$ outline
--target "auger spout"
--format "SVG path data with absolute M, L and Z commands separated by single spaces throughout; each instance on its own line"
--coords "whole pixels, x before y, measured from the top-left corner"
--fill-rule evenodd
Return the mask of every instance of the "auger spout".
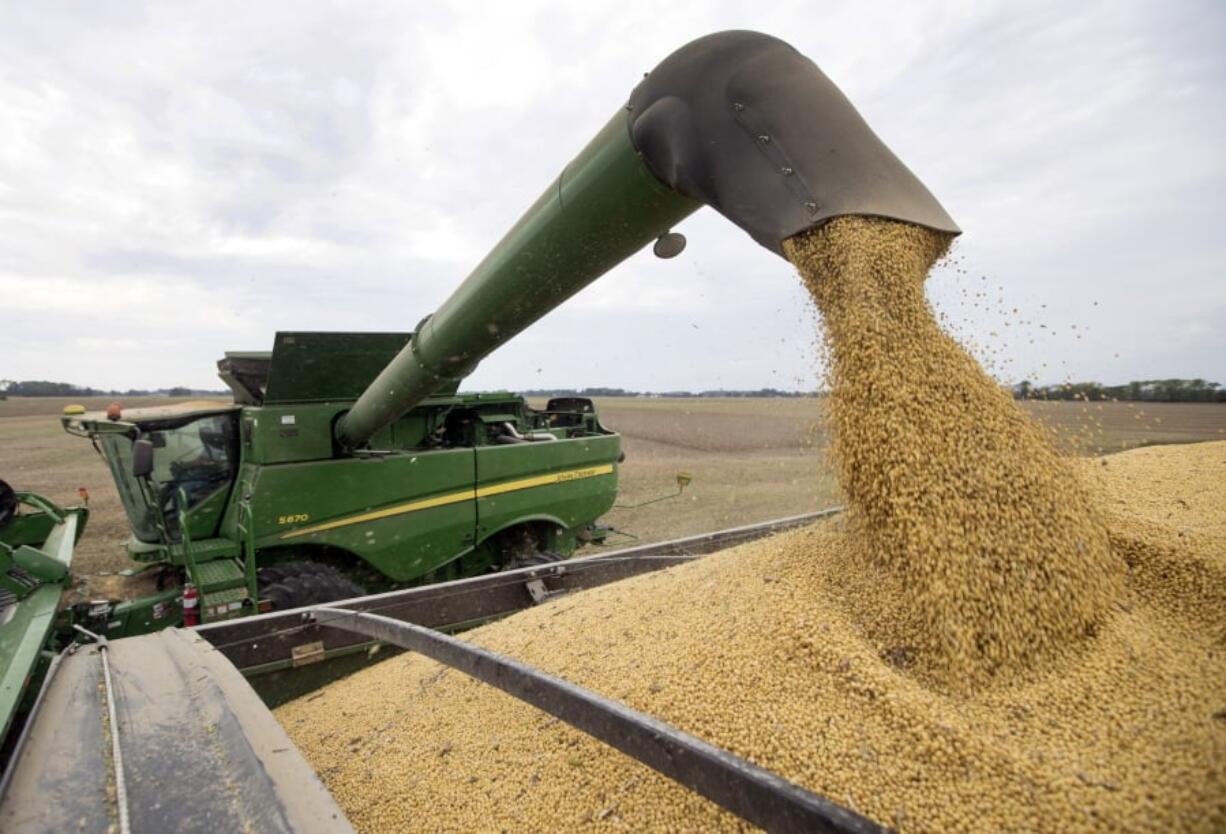
M 768 249 L 782 257 L 782 241 L 837 216 L 851 214 L 887 217 L 957 234 L 960 230 L 932 195 L 871 130 L 851 104 L 815 64 L 782 41 L 756 32 L 730 31 L 699 38 L 671 54 L 634 89 L 629 99 L 438 310 L 419 325 L 412 340 L 384 369 L 336 425 L 340 446 L 354 450 L 446 383 L 470 374 L 485 356 L 634 253 L 658 239 L 703 204 L 710 205 Z

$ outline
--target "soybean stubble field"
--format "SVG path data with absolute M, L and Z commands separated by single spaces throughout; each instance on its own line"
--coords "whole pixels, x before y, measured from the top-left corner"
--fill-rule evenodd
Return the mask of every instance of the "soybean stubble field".
M 596 401 L 604 423 L 622 434 L 626 460 L 621 469 L 619 505 L 637 504 L 677 492 L 676 473 L 688 473 L 694 479 L 682 495 L 635 509 L 614 508 L 604 519 L 624 535 L 610 537 L 610 545 L 656 541 L 811 511 L 840 503 L 837 485 L 827 461 L 822 398 L 607 398 Z M 17 489 L 39 492 L 63 504 L 77 503 L 77 487 L 89 490 L 91 517 L 76 557 L 75 571 L 80 577 L 128 568 L 122 547 L 128 525 L 108 471 L 87 440 L 65 434 L 57 418 L 64 405 L 77 402 L 92 410 L 104 408 L 111 399 L 14 398 L 0 402 L 0 477 Z M 1024 407 L 1054 429 L 1062 447 L 1073 453 L 1107 452 L 1144 445 L 1221 439 L 1226 433 L 1226 404 L 1027 402 Z M 124 401 L 129 408 L 176 401 L 167 398 L 139 398 Z

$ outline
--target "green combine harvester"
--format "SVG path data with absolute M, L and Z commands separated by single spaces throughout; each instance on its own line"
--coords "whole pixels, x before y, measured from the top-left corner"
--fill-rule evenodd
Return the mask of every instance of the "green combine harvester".
M 188 619 L 194 592 L 201 623 L 358 596 L 370 589 L 453 579 L 564 558 L 582 544 L 604 538 L 606 531 L 595 523 L 615 502 L 620 439 L 602 426 L 590 399 L 554 399 L 543 412 L 530 408 L 522 397 L 507 393 L 457 394 L 461 375 L 437 383 L 428 393 L 372 424 L 361 438 L 339 435 L 340 427 L 371 409 L 354 402 L 398 353 L 416 341 L 410 333 L 278 333 L 271 354 L 231 353 L 219 362 L 220 374 L 233 390 L 235 403 L 63 415 L 65 430 L 89 437 L 106 459 L 131 524 L 128 556 L 158 571 L 166 593 L 135 603 L 117 603 L 108 636 L 123 636 L 146 619 L 136 608 L 175 602 L 187 587 Z
M 685 246 L 673 227 L 702 205 L 710 205 L 778 256 L 784 240 L 840 215 L 879 215 L 957 234 L 957 226 L 917 178 L 894 156 L 817 66 L 782 41 L 752 32 L 724 32 L 693 41 L 660 64 L 454 293 L 411 334 L 280 333 L 270 354 L 229 354 L 219 365 L 235 402 L 146 411 L 64 414 L 64 429 L 90 438 L 105 456 L 131 523 L 130 555 L 158 572 L 162 590 L 144 599 L 80 604 L 51 619 L 85 515 L 30 498 L 36 512 L 3 538 L 12 583 L 0 642 L 6 685 L 46 666 L 24 726 L 7 734 L 8 760 L 0 786 L 0 831 L 349 831 L 348 822 L 245 679 L 281 672 L 276 701 L 326 680 L 319 670 L 388 643 L 424 654 L 521 698 L 648 764 L 758 826 L 777 831 L 879 831 L 873 823 L 742 759 L 622 705 L 444 634 L 571 592 L 696 558 L 706 552 L 811 521 L 821 513 L 589 558 L 565 559 L 579 544 L 603 537 L 597 520 L 614 502 L 621 444 L 586 399 L 555 400 L 539 412 L 512 394 L 458 394 L 458 385 L 486 355 L 648 244 L 663 258 Z M 365 589 L 412 585 L 341 602 Z

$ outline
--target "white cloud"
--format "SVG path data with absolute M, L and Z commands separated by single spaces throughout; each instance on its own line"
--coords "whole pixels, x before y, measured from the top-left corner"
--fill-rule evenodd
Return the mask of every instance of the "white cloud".
M 408 329 L 442 301 L 624 99 L 641 73 L 687 39 L 722 28 L 754 28 L 780 35 L 817 60 L 964 226 L 963 268 L 934 277 L 930 294 L 969 341 L 989 345 L 1009 368 L 1105 379 L 1181 375 L 1226 379 L 1221 235 L 1226 169 L 1220 147 L 1226 16 L 1218 3 L 927 3 L 901 5 L 781 3 L 665 4 L 624 2 L 418 5 L 400 4 L 11 4 L 0 15 L 0 329 L 6 344 L 5 377 L 64 379 L 97 386 L 215 385 L 212 361 L 226 349 L 268 347 L 275 329 Z M 643 388 L 746 387 L 813 380 L 814 321 L 791 270 L 709 211 L 682 223 L 691 247 L 671 263 L 640 254 L 488 359 L 471 382 L 496 387 L 603 384 Z M 996 311 L 957 303 L 985 273 L 1008 309 L 1058 335 L 1008 332 Z

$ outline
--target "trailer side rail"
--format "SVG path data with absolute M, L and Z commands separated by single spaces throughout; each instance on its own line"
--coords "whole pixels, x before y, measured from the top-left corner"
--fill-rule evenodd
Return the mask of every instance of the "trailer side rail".
M 371 612 L 437 629 L 452 630 L 505 616 L 530 607 L 551 596 L 585 589 L 693 560 L 700 556 L 815 522 L 842 511 L 836 507 L 815 512 L 681 538 L 564 560 L 558 562 L 426 586 L 387 592 L 329 604 L 333 607 Z M 296 665 L 295 650 L 314 661 L 354 651 L 370 641 L 352 632 L 319 624 L 306 608 L 269 613 L 199 626 L 194 631 L 221 651 L 239 669 L 249 676 Z M 301 653 L 307 644 L 312 648 L 307 656 Z
M 320 623 L 361 634 L 426 656 L 495 687 L 546 712 L 626 754 L 754 824 L 771 832 L 829 832 L 833 834 L 856 834 L 886 831 L 875 823 L 750 762 L 628 706 L 494 652 L 431 629 L 367 612 L 322 606 L 311 609 Z

